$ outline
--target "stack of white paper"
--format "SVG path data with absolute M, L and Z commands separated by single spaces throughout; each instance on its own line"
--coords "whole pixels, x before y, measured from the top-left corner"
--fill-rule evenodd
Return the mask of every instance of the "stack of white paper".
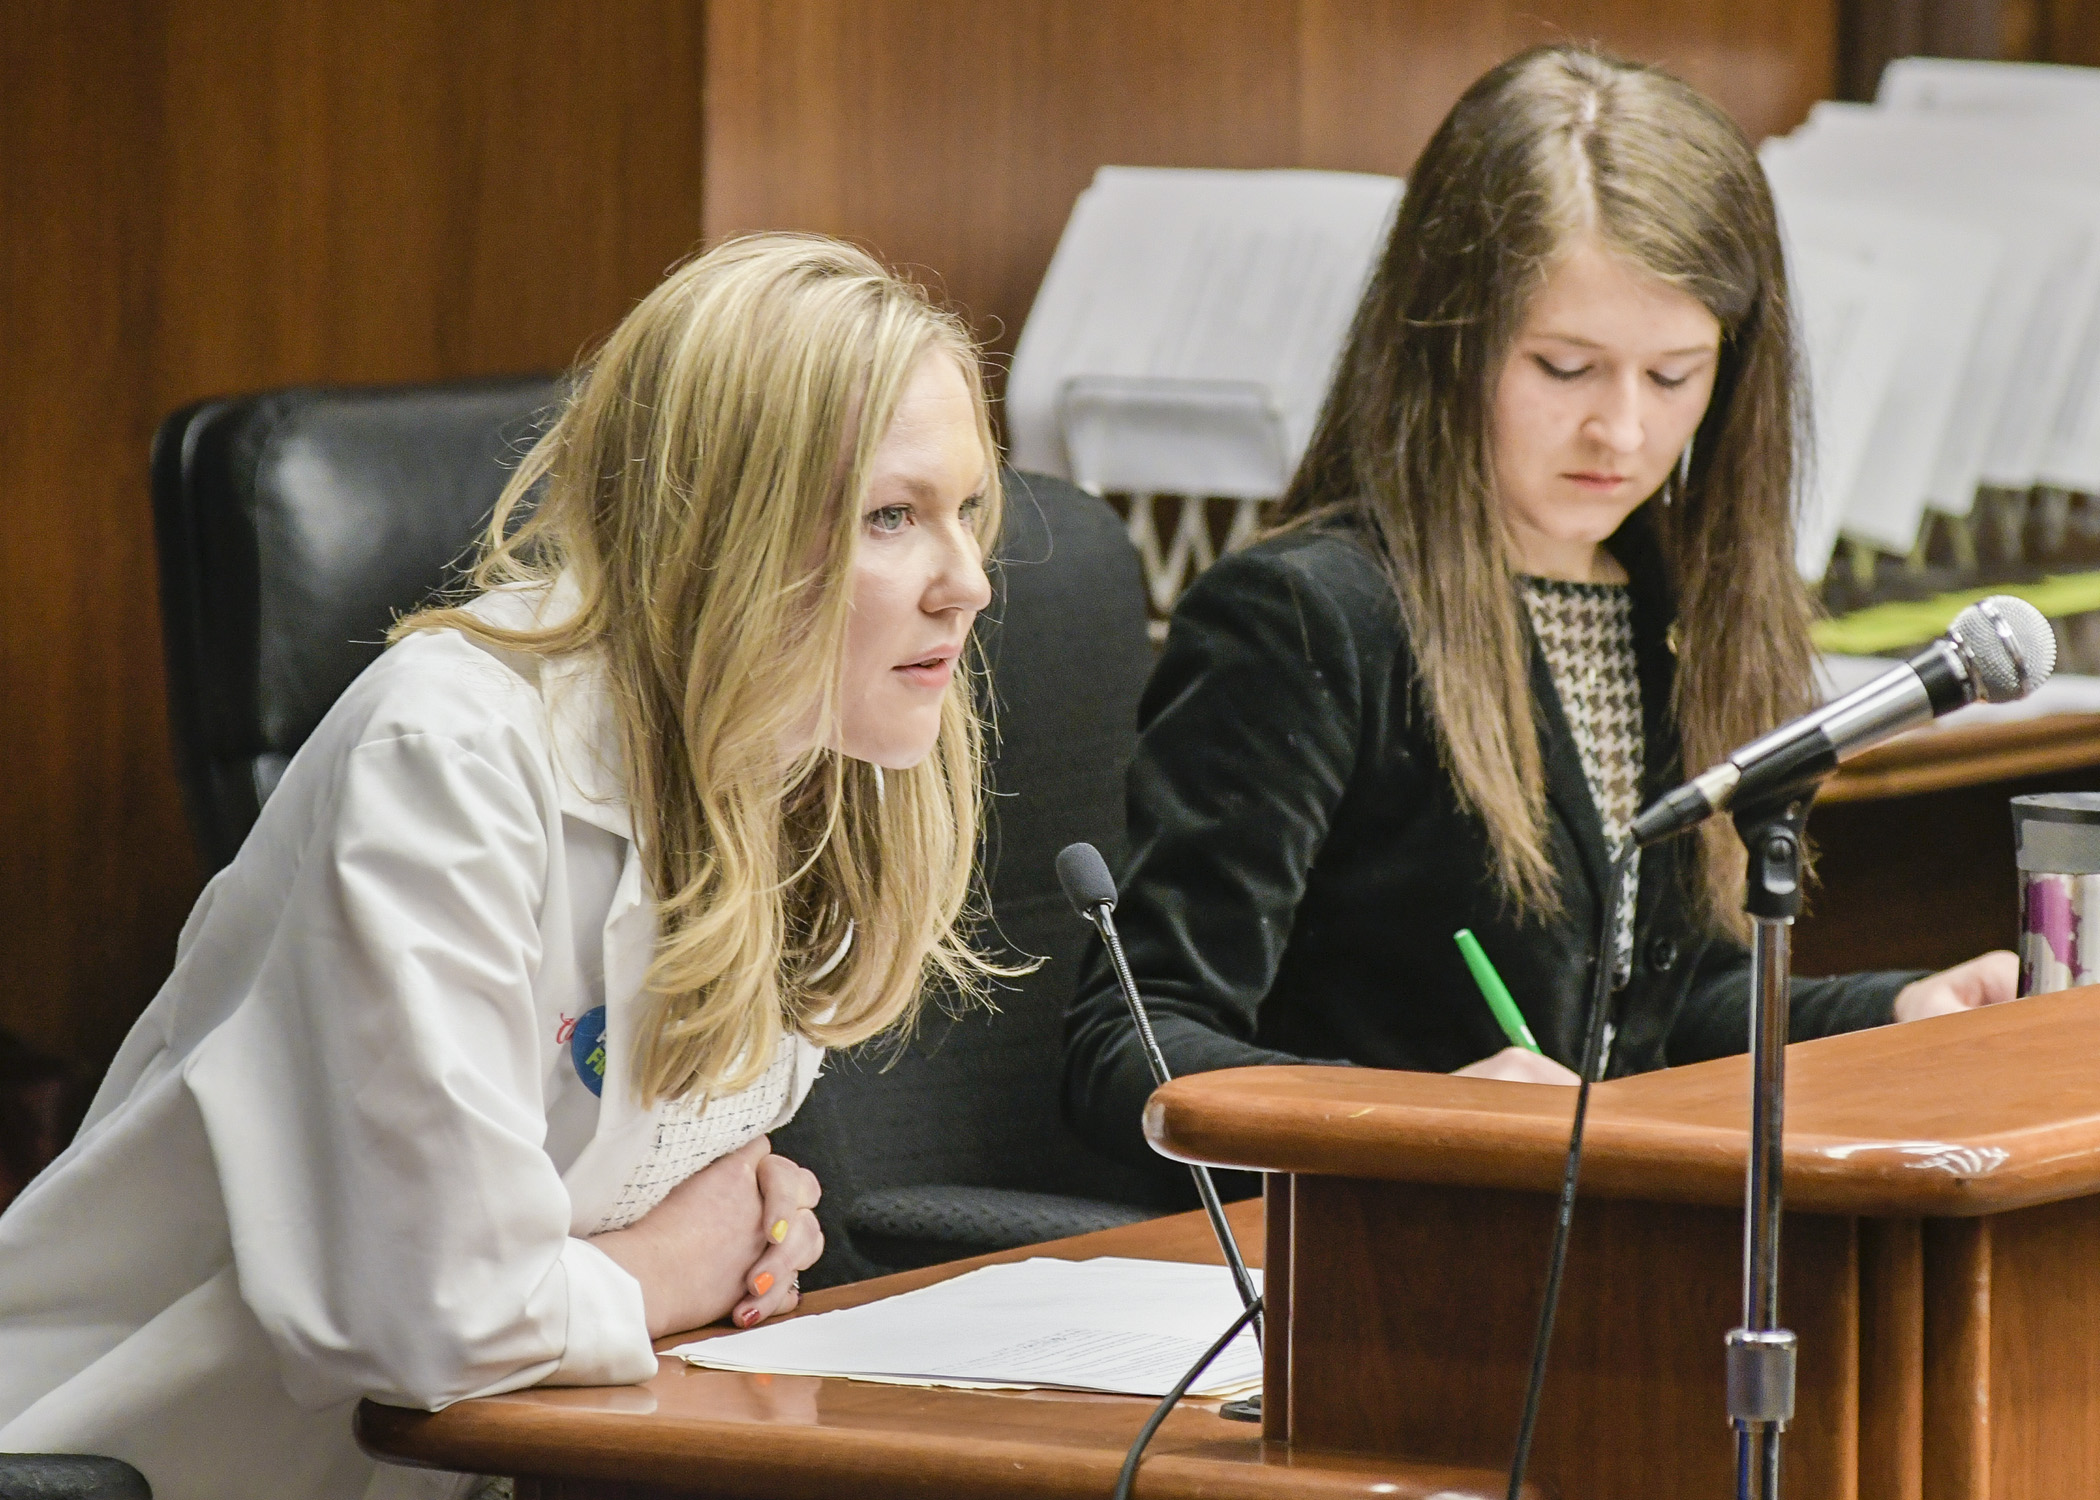
M 1280 494 L 1306 445 L 1357 302 L 1386 235 L 1402 187 L 1399 179 L 1355 173 L 1103 167 L 1075 205 L 1015 351 L 1006 402 L 1012 461 L 1019 467 L 1057 474 L 1098 490 L 1189 493 L 1256 498 Z
M 2041 483 L 2082 490 L 2100 488 L 2100 444 L 2083 445 L 2083 434 L 2093 427 L 2094 367 L 2100 356 L 2100 135 L 2079 116 L 1959 115 L 1822 103 L 1786 144 L 1796 169 L 1821 173 L 1827 184 L 1884 200 L 1893 192 L 1907 205 L 1932 208 L 1967 223 L 2000 223 L 2016 231 L 2008 249 L 2024 263 L 2012 278 L 2000 317 L 2017 332 L 2016 355 L 1987 396 L 1995 415 L 1982 469 L 1985 483 L 2019 489 Z M 2023 319 L 2016 296 L 2023 288 L 2030 299 Z
M 1229 1274 L 1223 1267 L 1111 1258 L 1077 1261 L 1038 1258 L 989 1267 L 884 1300 L 679 1346 L 671 1352 L 693 1364 L 721 1370 L 842 1377 L 891 1383 L 979 1388 L 1055 1388 L 1162 1397 L 1243 1310 Z M 1191 1392 L 1199 1396 L 1234 1396 L 1259 1386 L 1262 1360 L 1251 1331 L 1243 1331 L 1217 1358 Z
M 1818 449 L 1801 525 L 1801 570 L 1816 578 L 1837 531 L 1897 554 L 1915 546 L 1928 510 L 1967 516 L 1980 486 L 2100 492 L 2100 71 L 1909 59 L 1889 67 L 1876 106 L 1820 103 L 1800 129 L 1760 150 L 1784 224 L 1809 353 Z M 1864 358 L 1860 334 L 1878 319 L 1902 341 L 1895 361 Z
M 2068 203 L 2084 204 L 2090 224 L 2092 200 L 2100 197 L 2100 68 L 1916 58 L 1897 61 L 1885 71 L 1876 107 L 1884 115 L 1931 122 L 1945 132 L 1974 126 L 1998 169 Z M 2100 488 L 2100 296 L 2084 329 L 2073 334 L 2079 348 L 2040 460 L 2043 482 L 2089 492 Z
M 1791 268 L 1809 372 L 1815 437 L 1797 529 L 1796 565 L 1805 579 L 1820 580 L 1837 540 L 1849 496 L 1853 492 L 1924 289 L 1920 278 L 1858 256 L 1805 248 L 1793 254 Z
M 1819 446 L 1814 471 L 1819 484 L 1816 527 L 1820 552 L 1806 572 L 1815 577 L 1829 556 L 1829 526 L 1898 555 L 1911 550 L 1935 491 L 1972 496 L 1980 477 L 1988 413 L 1963 391 L 2005 246 L 2001 234 L 1944 217 L 1803 187 L 1783 166 L 1770 174 L 1797 281 L 1814 278 L 1807 262 L 1818 257 L 1845 263 L 1864 273 L 1883 314 L 1899 317 L 1895 356 L 1832 367 L 1812 346 L 1810 360 Z M 1828 341 L 1817 287 L 1797 288 L 1811 345 Z

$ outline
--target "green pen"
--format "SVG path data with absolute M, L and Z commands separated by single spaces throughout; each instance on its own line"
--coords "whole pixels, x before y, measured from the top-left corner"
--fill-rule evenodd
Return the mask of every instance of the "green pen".
M 1472 975 L 1493 1015 L 1511 1043 L 1535 1054 L 1542 1052 L 1516 1003 L 1479 942 L 1470 929 L 1460 929 L 1455 935 L 1455 940 Z

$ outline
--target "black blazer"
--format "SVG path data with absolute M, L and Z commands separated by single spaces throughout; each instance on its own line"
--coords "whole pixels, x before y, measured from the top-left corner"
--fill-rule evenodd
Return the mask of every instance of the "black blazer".
M 1452 938 L 1470 926 L 1508 984 L 1546 1054 L 1576 1067 L 1609 850 L 1548 666 L 1534 648 L 1531 671 L 1547 780 L 1549 853 L 1560 876 L 1561 912 L 1516 922 L 1492 885 L 1485 826 L 1460 810 L 1439 758 L 1391 584 L 1355 527 L 1341 522 L 1282 534 L 1219 561 L 1185 595 L 1140 706 L 1139 741 L 1128 779 L 1129 846 L 1116 920 L 1168 1064 L 1177 1075 L 1234 1066 L 1314 1060 L 1448 1072 L 1507 1046 Z M 1681 880 L 1689 840 L 1644 850 L 1640 868 L 1633 975 L 1619 998 L 1613 1076 L 1740 1052 L 1747 1047 L 1748 953 L 1695 915 Z M 1138 1123 L 1152 1084 L 1113 976 L 1094 944 L 1066 1023 L 1065 1104 L 1073 1124 L 1097 1146 L 1134 1162 L 1153 1160 Z M 1682 780 L 1669 708 L 1674 662 L 1666 637 L 1671 613 L 1661 561 L 1638 514 L 1610 544 L 1629 571 L 1646 741 L 1643 804 Z M 1798 1040 L 1886 1023 L 1905 972 L 1795 983 L 1790 1032 Z

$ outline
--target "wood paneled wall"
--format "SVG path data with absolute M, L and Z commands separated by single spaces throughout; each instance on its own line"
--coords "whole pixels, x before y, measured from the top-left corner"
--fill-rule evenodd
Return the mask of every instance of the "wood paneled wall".
M 709 6 L 706 219 L 709 237 L 764 228 L 807 228 L 861 240 L 895 262 L 930 270 L 998 348 L 1010 351 L 1074 199 L 1100 164 L 1333 168 L 1404 174 L 1451 102 L 1486 67 L 1526 45 L 1574 37 L 1667 64 L 1720 99 L 1754 137 L 1789 128 L 1832 89 L 1836 64 L 1835 0 L 1544 0 L 1001 0 L 716 0 Z
M 2100 67 L 2100 7 L 2091 0 L 2006 0 L 2019 12 L 2020 20 L 2010 31 L 2012 44 L 2005 55 L 2047 62 Z
M 2092 66 L 2100 65 L 2100 7 L 2091 0 L 1838 0 L 1838 92 L 1841 99 L 1872 100 L 1884 65 L 1892 59 L 1913 55 L 1984 59 L 2004 59 Z
M 1011 347 L 1073 199 L 1101 163 L 1333 167 L 1404 173 L 1435 122 L 1472 76 L 1520 45 L 1573 35 L 1672 65 L 1719 97 L 1754 135 L 1790 126 L 1834 80 L 1837 0 L 1478 0 L 576 0 L 438 6 L 419 0 L 22 0 L 0 30 L 0 350 L 9 400 L 0 445 L 9 514 L 0 539 L 0 1025 L 94 1065 L 163 978 L 198 880 L 169 765 L 145 476 L 146 443 L 159 416 L 198 396 L 288 383 L 416 380 L 559 366 L 605 329 L 700 235 L 797 226 L 849 235 L 941 282 L 1003 349 Z
M 0 1026 L 94 1066 L 104 1059 L 169 968 L 176 931 L 199 886 L 167 743 L 145 455 L 157 418 L 194 397 L 291 383 L 422 380 L 563 366 L 700 237 L 702 0 L 529 0 L 451 7 L 414 0 L 35 0 L 8 8 L 0 48 L 0 361 L 8 399 L 0 446 L 8 518 L 0 528 L 0 1010 Z

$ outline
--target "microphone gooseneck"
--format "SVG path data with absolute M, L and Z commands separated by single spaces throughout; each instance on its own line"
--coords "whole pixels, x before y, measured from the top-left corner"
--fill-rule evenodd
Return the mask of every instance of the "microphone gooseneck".
M 1679 834 L 1723 811 L 1783 800 L 1808 790 L 1852 756 L 1898 733 L 1976 701 L 1999 703 L 2022 699 L 2047 680 L 2055 667 L 2056 641 L 2049 623 L 2033 605 L 2015 597 L 1999 594 L 1971 604 L 1959 613 L 1946 634 L 1873 681 L 1744 746 L 1653 803 L 1633 821 L 1632 838 L 1643 847 Z
M 1200 1375 L 1243 1328 L 1252 1325 L 1258 1344 L 1263 1340 L 1263 1298 L 1255 1289 L 1207 1167 L 1192 1162 L 1189 1167 L 1203 1206 L 1242 1303 L 1243 1312 L 1164 1397 L 1129 1446 L 1113 1492 L 1113 1500 L 1129 1500 L 1145 1449 L 1166 1417 Z M 1061 887 L 1077 914 L 1096 928 L 1109 955 L 1120 988 L 1135 1025 L 1156 1088 L 1171 1078 L 1124 954 L 1112 917 L 1117 897 L 1114 881 L 1102 857 L 1090 843 L 1078 842 L 1065 847 L 1055 860 Z M 1228 1404 L 1221 1414 L 1260 1420 L 1259 1398 Z
M 1112 916 L 1117 894 L 1113 878 L 1097 848 L 1081 841 L 1067 846 L 1057 857 L 1056 867 L 1062 889 L 1078 915 L 1093 925 L 1102 938 L 1127 1007 L 1130 1012 L 1156 1089 L 1171 1080 L 1172 1075 L 1157 1044 L 1150 1020 L 1131 973 Z M 1201 1201 L 1244 1306 L 1250 1311 L 1258 1339 L 1263 1333 L 1259 1310 L 1260 1299 L 1228 1223 L 1208 1168 L 1191 1162 L 1190 1169 Z

